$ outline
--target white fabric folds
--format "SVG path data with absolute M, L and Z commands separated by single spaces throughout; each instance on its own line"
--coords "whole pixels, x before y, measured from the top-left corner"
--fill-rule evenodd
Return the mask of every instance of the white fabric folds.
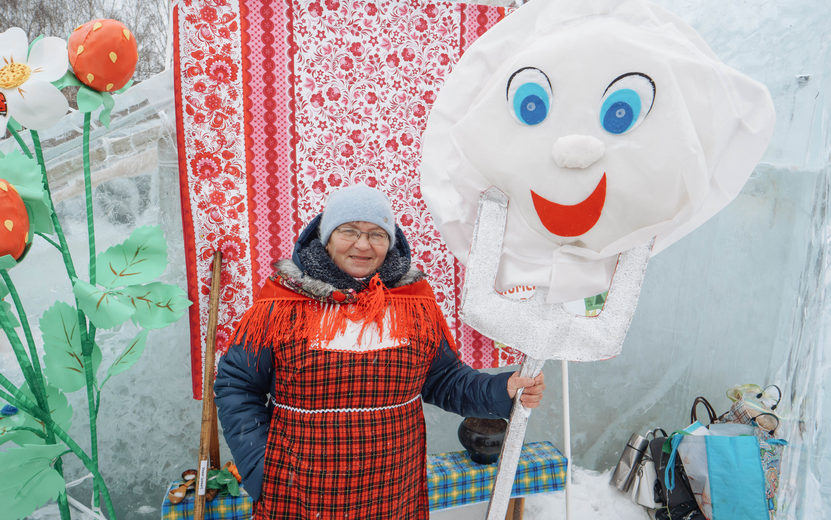
M 505 18 L 472 44 L 445 82 L 432 109 L 423 139 L 421 190 L 441 235 L 455 256 L 466 263 L 480 192 L 494 185 L 509 196 L 509 212 L 496 289 L 505 290 L 520 284 L 548 288 L 548 302 L 567 301 L 600 293 L 608 287 L 617 254 L 655 239 L 654 252 L 658 252 L 705 222 L 737 195 L 767 147 L 776 118 L 767 88 L 721 62 L 692 28 L 665 10 L 641 0 L 532 0 Z

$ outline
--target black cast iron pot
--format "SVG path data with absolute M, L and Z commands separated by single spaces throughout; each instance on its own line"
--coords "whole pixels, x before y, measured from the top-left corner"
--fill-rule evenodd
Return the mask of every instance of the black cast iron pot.
M 508 423 L 503 419 L 487 419 L 467 417 L 460 425 L 458 431 L 458 438 L 474 462 L 481 464 L 491 464 L 497 461 L 505 435 Z

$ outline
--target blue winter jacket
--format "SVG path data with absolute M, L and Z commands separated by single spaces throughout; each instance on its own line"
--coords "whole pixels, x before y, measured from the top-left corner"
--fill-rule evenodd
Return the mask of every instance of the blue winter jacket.
M 216 405 L 224 436 L 243 480 L 244 487 L 254 501 L 259 498 L 262 486 L 266 446 L 273 406 L 268 397 L 275 385 L 272 347 L 261 347 L 256 354 L 240 345 L 233 345 L 220 360 L 214 388 Z M 422 397 L 424 401 L 465 417 L 506 418 L 510 415 L 512 402 L 507 392 L 507 380 L 512 373 L 489 374 L 481 373 L 462 363 L 444 339 L 438 348 L 422 388 Z M 295 247 L 293 262 L 303 271 L 297 251 L 317 237 L 318 217 L 301 234 Z M 409 258 L 410 250 L 404 234 L 397 228 L 395 247 Z

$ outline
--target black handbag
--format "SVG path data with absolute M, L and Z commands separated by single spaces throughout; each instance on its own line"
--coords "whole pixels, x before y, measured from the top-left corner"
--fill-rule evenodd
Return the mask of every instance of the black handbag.
M 675 486 L 671 491 L 667 489 L 666 480 L 666 469 L 669 458 L 669 453 L 664 451 L 663 447 L 667 437 L 657 437 L 650 441 L 649 446 L 650 453 L 654 462 L 657 475 L 656 490 L 656 501 L 671 509 L 682 504 L 690 502 L 697 507 L 696 502 L 681 464 L 674 464 Z
M 666 470 L 670 454 L 668 450 L 664 452 L 664 447 L 667 437 L 657 437 L 650 442 L 649 449 L 654 461 L 658 478 L 655 486 L 656 500 L 665 506 L 656 511 L 655 520 L 707 520 L 701 512 L 696 501 L 682 464 L 676 463 L 673 469 L 675 487 L 670 491 L 666 485 Z M 691 423 L 697 420 L 697 407 L 700 403 L 705 406 L 710 424 L 718 419 L 710 403 L 704 397 L 696 397 L 691 410 Z

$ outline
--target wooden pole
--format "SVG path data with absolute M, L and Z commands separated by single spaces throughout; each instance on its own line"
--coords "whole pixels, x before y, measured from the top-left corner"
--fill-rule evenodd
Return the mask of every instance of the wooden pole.
M 196 497 L 194 508 L 194 520 L 204 520 L 205 514 L 207 471 L 210 465 L 218 468 L 220 465 L 219 458 L 217 422 L 213 388 L 215 373 L 215 344 L 219 298 L 220 293 L 221 251 L 215 251 L 213 258 L 212 275 L 209 299 L 209 312 L 205 354 L 203 366 L 203 378 L 202 397 L 203 405 L 201 421 L 199 460 L 197 475 Z

